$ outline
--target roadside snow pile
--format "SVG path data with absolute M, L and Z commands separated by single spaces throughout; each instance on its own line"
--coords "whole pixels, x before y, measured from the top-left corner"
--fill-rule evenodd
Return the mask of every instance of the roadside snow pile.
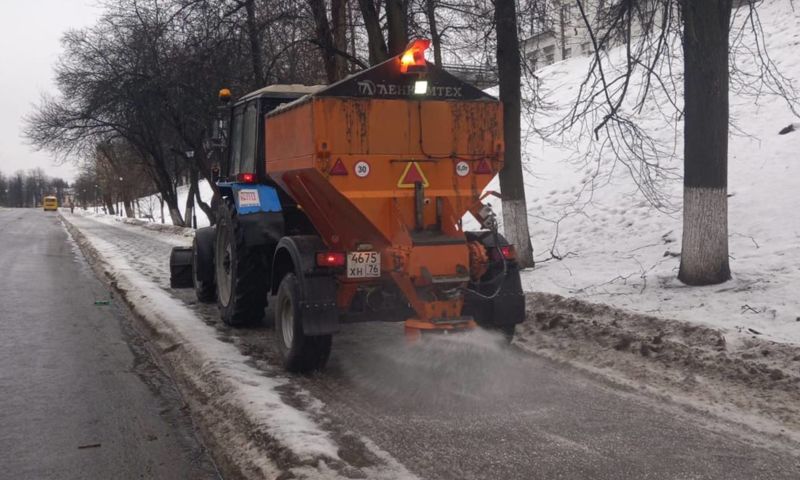
M 570 296 L 646 314 L 704 324 L 732 332 L 756 333 L 775 341 L 800 343 L 800 195 L 800 135 L 778 135 L 779 130 L 795 120 L 785 101 L 775 97 L 731 96 L 732 135 L 729 150 L 729 225 L 732 280 L 722 285 L 689 288 L 677 281 L 682 226 L 680 211 L 668 215 L 655 209 L 642 197 L 626 168 L 605 154 L 598 165 L 582 163 L 582 155 L 589 144 L 589 134 L 574 129 L 558 139 L 528 135 L 525 164 L 529 220 L 538 265 L 523 275 L 524 289 Z M 796 82 L 800 77 L 800 58 L 796 54 L 800 40 L 800 11 L 794 11 L 790 2 L 771 0 L 759 5 L 760 18 L 769 34 L 766 39 L 773 60 L 787 78 Z M 537 113 L 533 120 L 540 129 L 564 115 L 574 100 L 588 67 L 588 58 L 580 57 L 544 68 L 539 74 L 542 81 L 541 96 L 556 109 Z M 682 126 L 667 124 L 659 108 L 651 106 L 642 112 L 639 126 L 658 139 L 665 148 L 677 156 L 668 166 L 682 172 Z M 666 194 L 679 206 L 683 188 L 680 177 L 666 184 Z M 751 58 L 736 59 L 738 69 L 752 70 L 757 67 Z M 562 260 L 550 259 L 552 246 Z M 680 85 L 682 70 L 674 71 Z
M 792 344 L 767 341 L 752 335 L 724 335 L 717 330 L 690 323 L 625 312 L 610 307 L 545 293 L 527 294 L 528 321 L 517 327 L 515 345 L 530 352 L 570 363 L 583 369 L 610 377 L 616 382 L 638 390 L 643 389 L 704 411 L 709 411 L 735 422 L 744 422 L 759 430 L 800 441 L 800 412 L 797 408 L 797 400 L 800 396 L 800 347 Z
M 165 223 L 165 224 L 149 222 L 144 220 L 134 218 L 120 217 L 103 213 L 97 213 L 90 209 L 89 210 L 75 209 L 73 214 L 71 214 L 62 209 L 62 215 L 66 217 L 72 215 L 89 218 L 95 221 L 108 225 L 123 229 L 136 234 L 148 234 L 157 235 L 160 240 L 167 242 L 175 246 L 190 246 L 194 235 L 194 230 L 187 227 L 181 227 Z

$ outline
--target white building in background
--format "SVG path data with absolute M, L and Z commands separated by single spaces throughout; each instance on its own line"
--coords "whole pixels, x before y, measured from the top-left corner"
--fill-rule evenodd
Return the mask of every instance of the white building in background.
M 595 52 L 588 29 L 575 0 L 546 0 L 540 3 L 541 10 L 533 21 L 530 30 L 534 34 L 521 41 L 521 52 L 528 66 L 534 70 L 579 55 L 588 55 Z M 642 35 L 642 25 L 649 24 L 657 26 L 662 22 L 660 3 L 654 0 L 640 2 L 639 13 L 644 18 L 634 18 L 631 27 L 631 35 L 634 41 Z M 597 34 L 597 21 L 604 13 L 608 14 L 609 7 L 619 4 L 619 0 L 583 0 L 584 9 L 587 19 Z M 756 0 L 733 0 L 732 9 L 747 8 Z M 614 38 L 610 45 L 621 45 L 625 40 L 621 35 Z
M 581 55 L 589 55 L 595 52 L 590 34 L 580 10 L 574 0 L 547 0 L 541 3 L 542 9 L 531 27 L 533 35 L 521 42 L 522 53 L 529 67 L 535 70 L 562 60 Z M 631 35 L 633 39 L 639 38 L 643 33 L 642 25 L 660 25 L 661 17 L 660 2 L 652 0 L 641 3 L 637 13 L 642 18 L 634 18 L 631 24 Z M 601 35 L 603 29 L 598 27 L 598 19 L 609 14 L 609 8 L 619 4 L 619 0 L 583 0 L 584 12 L 596 35 Z M 621 32 L 612 39 L 610 47 L 625 43 Z M 734 8 L 741 4 L 747 4 L 749 0 L 734 0 Z
M 534 34 L 521 42 L 521 49 L 528 66 L 535 70 L 562 60 L 578 55 L 587 55 L 593 52 L 592 42 L 588 30 L 577 6 L 573 0 L 551 0 L 541 3 L 544 7 L 531 26 L 531 30 Z M 594 22 L 598 12 L 604 7 L 605 0 L 587 0 L 585 10 L 590 22 Z

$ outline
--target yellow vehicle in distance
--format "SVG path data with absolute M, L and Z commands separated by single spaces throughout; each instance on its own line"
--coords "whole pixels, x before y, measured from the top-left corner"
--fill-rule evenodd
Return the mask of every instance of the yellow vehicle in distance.
M 54 196 L 46 196 L 43 200 L 43 211 L 57 211 L 58 207 L 58 199 Z

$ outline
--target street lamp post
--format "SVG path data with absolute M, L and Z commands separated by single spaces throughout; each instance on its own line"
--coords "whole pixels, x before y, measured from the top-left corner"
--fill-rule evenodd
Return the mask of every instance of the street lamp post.
M 122 176 L 119 177 L 120 185 L 120 189 L 118 193 L 118 197 L 117 212 L 120 217 L 122 217 L 123 216 L 121 211 L 120 204 L 124 204 L 124 196 L 122 191 L 123 189 L 123 180 L 124 180 Z
M 191 202 L 192 206 L 192 228 L 197 229 L 196 208 L 193 198 Z M 191 161 L 194 157 L 194 150 L 190 150 L 185 153 L 187 159 Z M 193 181 L 195 176 L 194 174 L 191 174 L 191 181 Z M 193 193 L 192 192 L 190 184 L 189 194 Z M 196 166 L 191 167 L 196 169 Z

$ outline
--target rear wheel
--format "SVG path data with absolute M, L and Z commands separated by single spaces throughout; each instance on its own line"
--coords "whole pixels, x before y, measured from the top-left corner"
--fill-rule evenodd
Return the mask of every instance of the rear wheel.
M 263 318 L 267 298 L 268 272 L 264 247 L 247 247 L 244 240 L 244 233 L 237 220 L 236 213 L 232 206 L 222 204 L 219 210 L 214 256 L 217 291 L 217 301 L 223 323 L 233 326 L 238 326 L 255 323 Z
M 275 338 L 278 348 L 282 355 L 285 369 L 291 372 L 302 373 L 319 370 L 325 367 L 331 351 L 332 335 L 308 336 L 304 334 L 302 324 L 302 310 L 300 309 L 301 295 L 297 278 L 293 273 L 289 273 L 283 277 L 279 287 L 274 307 Z

